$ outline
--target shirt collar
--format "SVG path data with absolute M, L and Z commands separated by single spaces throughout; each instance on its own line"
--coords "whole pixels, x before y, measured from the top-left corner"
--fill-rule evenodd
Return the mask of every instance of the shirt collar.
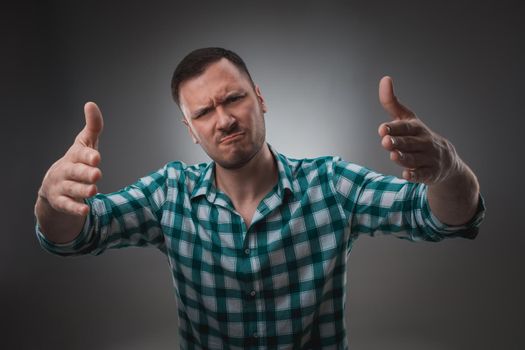
M 270 150 L 274 156 L 275 161 L 276 160 L 278 172 L 278 193 L 282 199 L 287 192 L 293 195 L 293 188 L 292 183 L 293 185 L 292 171 L 288 159 L 283 155 L 279 153 L 269 144 L 268 145 Z
M 217 189 L 215 185 L 215 162 L 211 161 L 204 169 L 191 194 L 191 199 L 204 195 L 212 204 L 217 196 Z M 268 144 L 269 148 L 272 153 L 277 164 L 278 174 L 278 193 L 281 198 L 283 198 L 287 192 L 293 195 L 293 188 L 292 173 L 290 165 L 287 158 L 283 155 L 278 153 L 270 144 Z

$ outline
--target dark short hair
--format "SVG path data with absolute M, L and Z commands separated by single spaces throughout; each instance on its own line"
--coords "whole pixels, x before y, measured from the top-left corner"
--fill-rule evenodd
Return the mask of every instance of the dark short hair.
M 177 66 L 174 72 L 171 83 L 171 90 L 174 101 L 180 106 L 179 89 L 181 83 L 202 74 L 209 65 L 218 61 L 223 58 L 225 58 L 231 62 L 242 72 L 246 74 L 253 87 L 254 85 L 253 80 L 248 70 L 246 65 L 239 55 L 232 51 L 218 47 L 209 47 L 194 50 L 184 57 L 180 63 Z

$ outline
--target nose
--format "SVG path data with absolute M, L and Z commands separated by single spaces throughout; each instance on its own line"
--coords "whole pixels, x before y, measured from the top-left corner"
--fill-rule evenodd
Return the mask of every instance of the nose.
M 223 131 L 229 131 L 235 128 L 237 121 L 235 117 L 229 113 L 229 111 L 222 106 L 218 106 L 217 109 L 217 128 Z

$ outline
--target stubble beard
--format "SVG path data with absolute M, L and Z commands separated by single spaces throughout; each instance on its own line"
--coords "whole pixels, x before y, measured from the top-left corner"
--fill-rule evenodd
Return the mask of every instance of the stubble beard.
M 242 152 L 238 155 L 233 157 L 234 158 L 230 160 L 224 159 L 220 159 L 218 158 L 213 160 L 221 167 L 228 170 L 235 170 L 241 168 L 247 164 L 260 152 L 263 147 L 264 143 L 264 137 L 261 137 L 254 145 L 249 153 Z
M 240 169 L 247 164 L 260 152 L 263 147 L 265 143 L 265 127 L 264 123 L 260 126 L 262 130 L 259 136 L 258 134 L 250 150 L 245 152 L 242 150 L 237 154 L 236 154 L 230 159 L 225 159 L 219 156 L 217 157 L 210 157 L 221 167 L 225 169 L 232 170 Z

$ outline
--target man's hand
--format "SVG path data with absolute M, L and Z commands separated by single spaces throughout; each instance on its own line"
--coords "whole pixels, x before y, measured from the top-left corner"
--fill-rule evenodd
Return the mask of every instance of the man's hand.
M 381 124 L 378 130 L 383 147 L 390 151 L 390 159 L 405 168 L 402 173 L 402 177 L 413 182 L 425 183 L 429 185 L 439 183 L 460 171 L 460 160 L 452 144 L 447 140 L 431 130 L 409 109 L 400 103 L 394 94 L 392 81 L 391 77 L 382 77 L 379 86 L 379 98 L 383 107 L 393 119 L 393 121 Z
M 381 124 L 378 130 L 383 147 L 390 151 L 390 159 L 405 168 L 402 177 L 410 181 L 428 184 L 428 201 L 432 211 L 442 222 L 451 225 L 461 225 L 469 221 L 474 215 L 478 206 L 479 194 L 479 183 L 474 173 L 458 156 L 454 147 L 448 140 L 430 130 L 412 111 L 398 101 L 393 91 L 392 78 L 383 76 L 379 85 L 379 97 L 381 104 L 393 119 L 393 121 Z
M 98 166 L 101 160 L 101 156 L 97 149 L 99 136 L 103 128 L 103 118 L 97 105 L 92 102 L 87 102 L 84 107 L 86 124 L 64 156 L 53 164 L 47 172 L 38 193 L 38 197 L 35 209 L 35 213 L 43 232 L 55 242 L 62 242 L 69 241 L 79 233 L 90 208 L 84 203 L 84 199 L 92 196 L 97 193 L 96 182 L 101 178 L 102 174 Z
M 97 188 L 95 184 L 101 177 L 102 173 L 98 167 L 101 159 L 98 149 L 98 139 L 103 127 L 103 119 L 100 111 L 95 103 L 87 102 L 84 108 L 86 124 L 82 131 L 78 134 L 73 144 L 62 158 L 53 164 L 46 174 L 39 192 L 39 196 L 45 199 L 55 210 L 74 215 L 86 216 L 89 209 L 87 205 L 83 203 L 84 199 L 92 196 L 97 193 Z

